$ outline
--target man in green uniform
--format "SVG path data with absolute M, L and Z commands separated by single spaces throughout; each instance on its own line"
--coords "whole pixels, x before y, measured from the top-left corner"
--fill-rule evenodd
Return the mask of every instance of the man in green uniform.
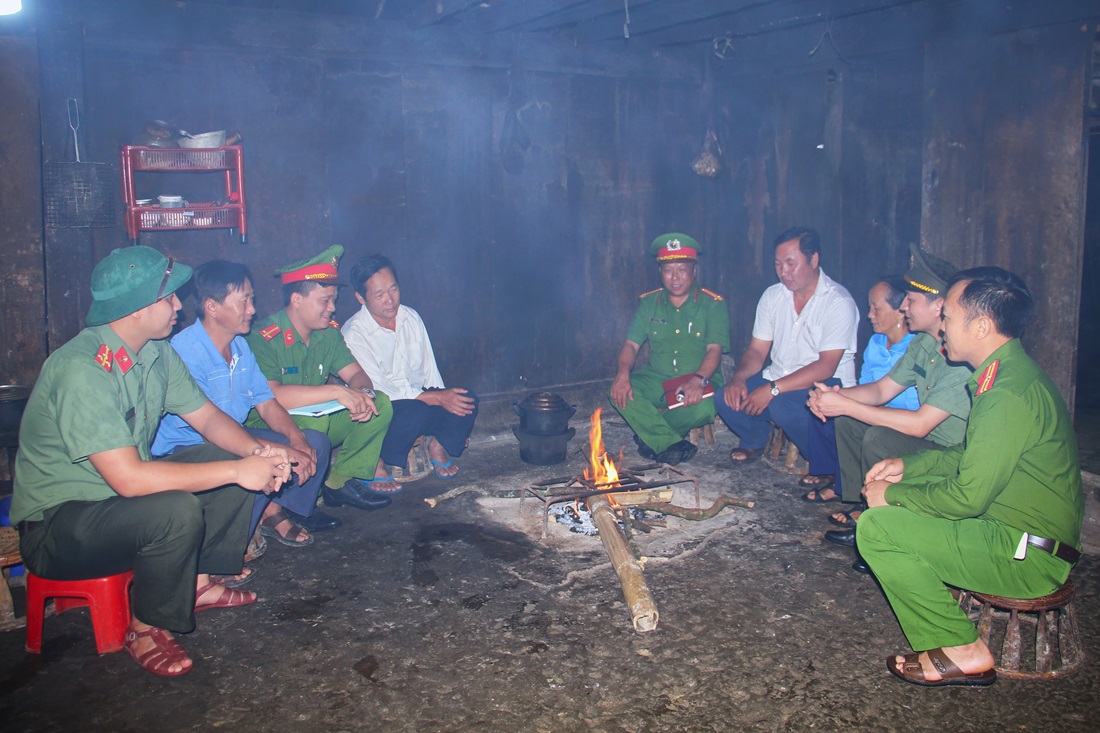
M 974 398 L 964 443 L 942 451 L 924 451 L 878 462 L 868 473 L 864 493 L 869 508 L 857 524 L 858 546 L 880 583 L 915 654 L 887 658 L 889 671 L 907 681 L 922 685 L 990 685 L 996 680 L 993 657 L 972 623 L 951 596 L 948 586 L 1008 597 L 1033 598 L 1049 594 L 1064 584 L 1077 558 L 1084 507 L 1075 433 L 1063 399 L 1050 378 L 1025 352 L 1019 340 L 1033 309 L 1032 297 L 1020 277 L 994 266 L 962 271 L 952 280 L 943 310 L 944 341 L 949 358 L 975 367 L 970 386 Z
M 347 505 L 366 510 L 385 508 L 392 500 L 383 493 L 401 490 L 380 461 L 381 446 L 393 414 L 389 397 L 373 391 L 371 380 L 347 348 L 336 323 L 332 320 L 338 293 L 337 268 L 344 247 L 335 244 L 316 256 L 286 266 L 276 271 L 282 279 L 285 308 L 255 324 L 246 339 L 279 404 L 291 412 L 298 427 L 325 432 L 334 448 L 340 446 L 339 454 L 321 492 L 327 507 Z M 334 401 L 345 408 L 318 417 L 293 414 L 293 409 Z M 268 427 L 254 410 L 245 424 L 255 429 Z M 343 384 L 327 384 L 330 374 L 339 378 Z
M 958 269 L 952 265 L 912 245 L 909 268 L 904 277 L 910 291 L 901 305 L 911 332 L 917 334 L 904 354 L 886 376 L 870 384 L 841 389 L 818 384 L 810 396 L 809 407 L 818 418 L 835 417 L 838 457 L 840 469 L 836 490 L 825 489 L 817 499 L 824 501 L 833 500 L 838 493 L 844 502 L 860 502 L 864 476 L 871 466 L 882 459 L 923 450 L 939 450 L 959 443 L 964 436 L 971 399 L 966 387 L 972 371 L 970 365 L 951 362 L 942 354 L 939 336 L 942 325 L 941 315 L 948 282 Z M 920 407 L 914 411 L 884 406 L 909 386 L 916 386 Z M 846 546 L 854 546 L 855 534 L 852 526 L 824 533 L 828 541 Z M 838 513 L 833 516 L 834 523 L 854 523 L 860 510 L 853 510 L 850 514 Z M 855 569 L 866 572 L 866 565 L 857 557 Z
M 92 303 L 86 319 L 88 327 L 46 359 L 22 419 L 11 518 L 20 532 L 20 550 L 27 567 L 39 577 L 61 580 L 90 579 L 134 570 L 131 626 L 124 645 L 140 666 L 157 675 L 174 676 L 190 671 L 192 660 L 167 630 L 186 633 L 194 629 L 196 610 L 246 605 L 255 601 L 255 594 L 227 588 L 210 575 L 240 573 L 254 491 L 275 492 L 289 477 L 290 461 L 284 448 L 263 443 L 209 402 L 167 340 L 181 305 L 174 292 L 191 277 L 191 269 L 148 247 L 134 246 L 114 251 L 92 271 Z M 176 413 L 211 443 L 192 446 L 162 460 L 151 459 L 150 447 L 163 414 Z
M 711 423 L 715 420 L 714 391 L 721 389 L 720 361 L 722 353 L 729 351 L 729 329 L 728 312 L 722 297 L 706 289 L 694 286 L 700 245 L 692 238 L 677 232 L 657 237 L 651 244 L 651 252 L 657 259 L 663 288 L 643 294 L 618 358 L 618 371 L 610 389 L 610 399 L 634 431 L 640 454 L 646 458 L 674 465 L 695 455 L 696 447 L 684 438 L 692 428 Z M 649 363 L 632 371 L 640 346 L 648 340 L 650 347 Z M 671 409 L 663 382 L 680 377 L 689 378 L 673 390 Z

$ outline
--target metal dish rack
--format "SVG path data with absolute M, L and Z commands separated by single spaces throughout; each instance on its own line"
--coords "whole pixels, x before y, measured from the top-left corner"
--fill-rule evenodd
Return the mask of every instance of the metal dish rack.
M 197 149 L 152 148 L 141 146 L 124 146 L 119 153 L 125 210 L 124 217 L 127 232 L 132 242 L 136 244 L 142 231 L 185 230 L 227 228 L 238 229 L 242 243 L 247 242 L 247 223 L 245 199 L 242 148 L 238 144 L 219 148 Z M 158 204 L 138 205 L 135 193 L 134 179 L 137 172 L 154 173 L 224 173 L 224 197 L 213 202 L 191 203 L 182 208 L 161 208 Z

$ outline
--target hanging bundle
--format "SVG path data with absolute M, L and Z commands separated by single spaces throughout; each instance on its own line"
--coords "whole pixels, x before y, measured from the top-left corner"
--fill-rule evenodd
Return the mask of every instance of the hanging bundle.
M 701 176 L 715 178 L 721 171 L 721 150 L 714 128 L 709 128 L 706 134 L 701 153 L 694 162 L 692 167 L 695 173 Z

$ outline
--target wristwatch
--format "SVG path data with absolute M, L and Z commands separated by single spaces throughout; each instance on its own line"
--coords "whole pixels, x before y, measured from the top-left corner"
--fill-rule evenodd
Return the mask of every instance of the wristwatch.
M 780 395 L 780 389 L 775 381 L 770 381 L 770 392 L 773 397 Z
M 362 388 L 359 390 L 372 399 L 374 399 L 376 395 L 374 390 L 370 388 Z
M 704 389 L 709 386 L 710 382 L 709 378 L 705 377 L 698 373 L 696 373 L 692 376 L 698 377 L 701 381 L 701 385 Z

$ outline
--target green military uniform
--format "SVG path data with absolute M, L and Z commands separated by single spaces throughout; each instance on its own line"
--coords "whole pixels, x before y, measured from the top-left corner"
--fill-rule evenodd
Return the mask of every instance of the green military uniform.
M 194 629 L 195 572 L 206 573 L 236 574 L 241 568 L 253 495 L 235 485 L 196 494 L 174 490 L 129 498 L 118 495 L 104 480 L 89 460 L 90 455 L 133 446 L 143 461 L 151 460 L 150 446 L 162 416 L 167 412 L 189 414 L 208 401 L 168 341 L 149 341 L 133 356 L 108 324 L 86 328 L 46 360 L 22 418 L 11 519 L 20 528 L 22 557 L 34 574 L 55 579 L 93 578 L 135 570 L 132 601 L 134 616 L 153 626 L 184 632 Z M 170 460 L 190 462 L 238 459 L 208 443 L 180 453 Z
M 1084 506 L 1075 435 L 1068 410 L 1053 383 L 1015 339 L 998 348 L 969 380 L 974 401 L 964 442 L 942 451 L 926 451 L 904 456 L 904 479 L 885 490 L 886 506 L 869 509 L 860 518 L 856 528 L 859 551 L 875 573 L 914 651 L 968 644 L 977 640 L 977 630 L 951 597 L 947 585 L 1008 597 L 1033 598 L 1050 593 L 1067 580 L 1071 564 L 1037 547 L 1020 544 L 1025 532 L 1079 548 Z
M 268 380 L 287 385 L 319 386 L 325 384 L 329 376 L 356 362 L 346 345 L 338 328 L 331 327 L 311 332 L 308 347 L 292 325 L 285 309 L 255 324 L 246 338 L 261 370 Z M 334 447 L 342 446 L 326 484 L 331 487 L 341 487 L 348 478 L 370 479 L 374 477 L 384 437 L 394 413 L 389 398 L 377 392 L 374 398 L 379 414 L 366 422 L 353 422 L 347 409 L 321 417 L 293 416 L 297 425 L 325 433 Z M 264 428 L 268 427 L 254 409 L 245 424 L 249 427 Z
M 640 345 L 648 341 L 650 346 L 649 363 L 631 372 L 630 381 L 634 399 L 619 411 L 641 440 L 657 454 L 681 440 L 692 428 L 713 422 L 715 417 L 714 399 L 720 399 L 722 382 L 720 369 L 711 378 L 716 397 L 704 399 L 697 405 L 668 409 L 661 382 L 680 376 L 693 374 L 701 365 L 709 344 L 719 344 L 725 354 L 729 349 L 729 324 L 727 308 L 721 297 L 703 288 L 694 287 L 683 304 L 678 308 L 671 304 L 664 288 L 644 294 L 627 333 L 626 339 Z
M 889 378 L 906 388 L 915 386 L 921 406 L 927 404 L 947 412 L 949 416 L 929 433 L 926 439 L 914 437 L 884 426 L 873 427 L 847 416 L 839 416 L 835 422 L 842 498 L 846 502 L 858 502 L 866 473 L 879 460 L 922 450 L 937 450 L 960 443 L 964 436 L 971 402 L 967 387 L 972 371 L 969 366 L 950 363 L 941 352 L 939 340 L 926 333 L 917 333 L 905 353 L 888 373 Z

